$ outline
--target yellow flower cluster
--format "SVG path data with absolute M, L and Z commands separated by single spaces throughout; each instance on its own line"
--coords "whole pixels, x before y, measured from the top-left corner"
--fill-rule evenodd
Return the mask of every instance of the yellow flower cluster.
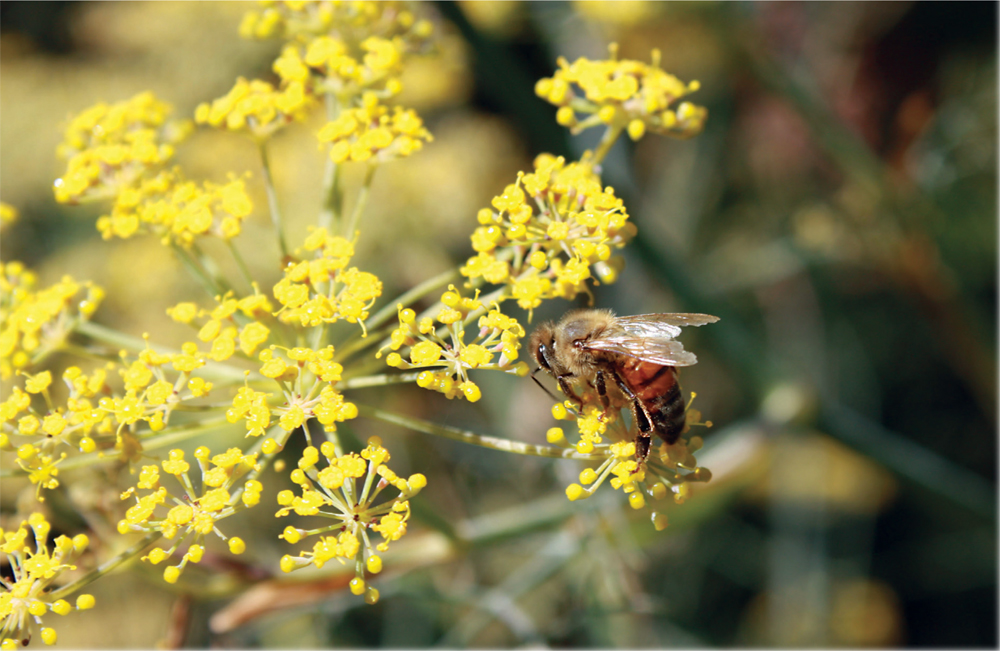
M 115 197 L 123 190 L 132 186 L 152 168 L 162 165 L 174 155 L 174 145 L 190 133 L 191 125 L 186 121 L 167 121 L 171 109 L 169 105 L 159 100 L 150 92 L 143 92 L 128 100 L 110 105 L 101 102 L 73 117 L 66 129 L 64 140 L 58 151 L 59 155 L 67 160 L 67 172 L 54 183 L 56 200 L 62 203 L 74 203 L 89 200 Z
M 33 513 L 26 521 L 22 521 L 17 529 L 6 531 L 0 528 L 0 552 L 4 555 L 11 574 L 0 576 L 0 649 L 11 651 L 18 648 L 20 643 L 27 645 L 32 635 L 32 624 L 39 626 L 41 640 L 48 645 L 56 644 L 57 634 L 53 628 L 42 626 L 42 617 L 50 612 L 63 616 L 74 610 L 88 610 L 96 604 L 91 594 L 80 594 L 73 605 L 61 598 L 53 600 L 50 594 L 53 583 L 67 571 L 76 569 L 72 562 L 84 552 L 89 544 L 88 536 L 80 534 L 72 538 L 62 535 L 55 539 L 52 551 L 48 547 L 48 537 L 52 527 L 41 513 Z M 34 552 L 28 544 L 29 528 L 34 538 Z
M 431 134 L 423 127 L 423 123 L 415 111 L 396 106 L 390 115 L 388 107 L 380 104 L 374 94 L 368 93 L 363 97 L 363 104 L 360 108 L 343 110 L 337 118 L 324 126 L 317 135 L 320 142 L 331 142 L 330 155 L 332 160 L 338 163 L 346 161 L 381 163 L 408 156 L 422 148 L 424 143 L 432 140 Z
M 111 213 L 98 219 L 97 227 L 106 241 L 116 237 L 126 239 L 140 233 L 150 233 L 159 237 L 164 244 L 175 243 L 188 248 L 199 236 L 213 236 L 228 240 L 240 234 L 243 222 L 252 211 L 252 203 L 246 191 L 244 179 L 231 175 L 228 182 L 221 185 L 206 181 L 199 186 L 196 182 L 185 180 L 179 169 L 161 172 L 154 177 L 143 179 L 131 187 L 125 188 L 117 195 Z
M 246 357 L 250 357 L 270 338 L 270 329 L 258 320 L 270 316 L 274 306 L 267 297 L 259 293 L 255 284 L 255 293 L 239 299 L 234 298 L 231 292 L 222 297 L 216 297 L 217 304 L 215 308 L 209 311 L 200 309 L 192 302 L 183 302 L 168 309 L 167 313 L 174 321 L 195 326 L 195 319 L 204 321 L 198 330 L 197 338 L 203 342 L 212 344 L 206 358 L 219 362 L 227 360 L 239 349 Z
M 242 176 L 220 184 L 187 180 L 179 170 L 165 167 L 191 123 L 168 121 L 169 107 L 147 92 L 115 105 L 99 104 L 72 118 L 60 149 L 68 170 L 54 185 L 59 202 L 111 199 L 111 208 L 96 223 L 105 240 L 150 233 L 175 250 L 217 295 L 211 308 L 180 302 L 166 313 L 197 331 L 177 354 L 135 349 L 100 367 L 68 367 L 56 394 L 51 371 L 29 372 L 98 307 L 103 291 L 69 278 L 36 293 L 36 277 L 17 263 L 4 265 L 0 274 L 0 377 L 22 376 L 0 405 L 0 450 L 12 457 L 40 495 L 66 481 L 59 471 L 116 456 L 138 479 L 120 497 L 129 503 L 116 531 L 147 537 L 98 570 L 100 575 L 161 536 L 170 542 L 144 550 L 143 562 L 165 566 L 163 580 L 175 584 L 187 566 L 202 561 L 210 533 L 227 542 L 231 554 L 243 554 L 246 543 L 219 530 L 220 521 L 259 503 L 263 487 L 257 477 L 300 429 L 307 445 L 290 478 L 297 488 L 279 492 L 277 517 L 326 518 L 311 530 L 288 525 L 280 536 L 293 546 L 313 535 L 312 546 L 281 558 L 283 572 L 335 561 L 352 564 L 351 592 L 374 604 L 380 595 L 367 578 L 382 571 L 382 554 L 408 531 L 411 499 L 428 483 L 421 473 L 402 478 L 386 465 L 391 456 L 375 436 L 359 454 L 343 452 L 337 425 L 359 416 L 359 409 L 341 394 L 344 359 L 374 347 L 391 328 L 383 311 L 368 323 L 380 336 L 367 339 L 366 318 L 384 289 L 379 278 L 354 266 L 356 226 L 366 204 L 375 165 L 415 153 L 433 139 L 416 112 L 384 103 L 399 93 L 405 58 L 428 46 L 433 24 L 416 16 L 416 4 L 388 1 L 291 0 L 265 3 L 242 20 L 241 35 L 254 38 L 279 37 L 286 41 L 272 67 L 280 83 L 240 78 L 225 96 L 197 106 L 194 118 L 199 124 L 248 133 L 259 146 L 283 267 L 269 294 L 252 282 L 252 295 L 236 294 L 219 266 L 196 246 L 202 236 L 233 240 L 254 208 Z M 577 130 L 602 123 L 609 129 L 598 151 L 572 163 L 545 153 L 477 215 L 472 256 L 460 270 L 470 284 L 499 284 L 487 297 L 463 296 L 453 284 L 423 316 L 398 304 L 398 324 L 378 354 L 404 375 L 360 377 L 354 387 L 403 381 L 476 403 L 483 395 L 469 373 L 477 368 L 525 376 L 530 366 L 517 358 L 526 330 L 499 307 L 510 298 L 530 312 L 545 299 L 590 293 L 590 282 L 615 282 L 624 262 L 616 254 L 636 233 L 620 198 L 600 181 L 600 161 L 624 130 L 635 140 L 648 131 L 684 137 L 701 130 L 706 111 L 680 99 L 697 89 L 660 70 L 655 51 L 652 65 L 617 60 L 613 48 L 611 61 L 560 61 L 558 72 L 536 86 L 539 94 L 559 106 L 559 121 Z M 558 426 L 549 430 L 549 442 L 601 461 L 566 489 L 570 499 L 589 497 L 606 480 L 640 509 L 648 498 L 683 500 L 691 483 L 711 478 L 694 460 L 702 439 L 686 437 L 637 461 L 626 404 L 603 410 L 596 395 L 587 394 L 582 407 L 570 402 L 555 407 L 556 418 L 576 420 L 578 435 L 571 444 Z M 46 546 L 49 526 L 38 513 L 14 532 L 0 532 L 0 549 L 10 561 L 14 577 L 0 577 L 0 606 L 5 650 L 49 611 L 65 615 L 73 606 L 44 594 L 87 544 L 86 537 L 58 538 L 51 553 Z M 288 253 L 265 141 L 286 124 L 302 120 L 323 100 L 329 120 L 316 135 L 329 154 L 320 222 L 343 230 L 312 229 L 299 250 Z M 145 451 L 205 431 L 213 422 L 200 413 L 166 431 L 181 410 L 225 412 L 226 421 L 256 440 L 215 455 L 204 445 L 189 453 L 175 448 L 158 464 Z M 339 163 L 364 162 L 369 167 L 347 220 Z M 326 326 L 342 320 L 362 328 L 335 351 Z M 90 325 L 93 340 L 129 348 L 130 340 Z M 405 295 L 414 303 L 447 283 L 438 276 Z M 208 370 L 226 395 L 221 404 L 189 404 L 219 391 L 203 377 Z M 254 360 L 253 370 L 237 370 L 228 362 L 239 355 Z M 249 274 L 235 245 L 230 248 L 238 267 Z M 55 643 L 55 631 L 43 627 L 42 641 Z M 93 597 L 82 595 L 76 608 L 92 607 Z M 10 208 L 0 204 L 0 219 L 9 222 Z M 478 437 L 478 443 L 500 447 L 494 438 Z M 24 544 L 34 529 L 35 553 Z M 689 409 L 689 425 L 701 417 Z
M 11 395 L 0 404 L 0 449 L 16 450 L 17 462 L 39 489 L 54 489 L 59 485 L 57 464 L 67 456 L 63 448 L 89 453 L 114 448 L 125 461 L 137 461 L 142 450 L 137 434 L 137 425 L 143 421 L 153 433 L 166 428 L 173 411 L 183 402 L 207 396 L 213 385 L 202 378 L 191 376 L 191 372 L 204 364 L 193 344 L 185 344 L 183 353 L 173 355 L 160 354 L 147 349 L 130 362 L 124 355 L 120 365 L 110 364 L 87 375 L 78 367 L 69 367 L 61 376 L 69 391 L 65 406 L 53 404 L 49 389 L 53 379 L 49 371 L 26 376 L 25 388 L 13 387 Z M 113 392 L 107 381 L 109 372 L 116 368 L 122 380 L 124 392 Z M 34 408 L 32 396 L 44 397 L 45 410 Z M 15 445 L 15 438 L 23 442 Z M 174 370 L 165 368 L 170 363 Z
M 58 348 L 78 323 L 91 317 L 104 297 L 104 290 L 90 282 L 80 283 L 67 276 L 52 286 L 36 291 L 37 276 L 17 261 L 0 265 L 0 378 L 7 379 L 16 371 L 28 368 Z
M 700 436 L 688 436 L 691 426 L 711 426 L 711 422 L 701 422 L 701 412 L 690 408 L 690 401 L 686 413 L 686 424 L 681 437 L 671 445 L 655 440 L 649 456 L 642 462 L 635 460 L 634 425 L 620 417 L 620 411 L 613 409 L 604 412 L 595 391 L 587 391 L 582 397 L 583 409 L 571 400 L 556 404 L 551 412 L 557 420 L 576 420 L 578 435 L 574 444 L 569 442 L 562 427 L 549 428 L 546 439 L 552 444 L 574 449 L 581 454 L 599 454 L 605 458 L 598 468 L 587 468 L 579 474 L 579 483 L 571 483 L 566 490 L 567 497 L 573 501 L 590 497 L 607 480 L 614 489 L 621 489 L 634 510 L 646 507 L 646 496 L 658 502 L 671 495 L 675 503 L 681 503 L 689 496 L 691 482 L 708 482 L 711 478 L 710 470 L 698 466 L 694 454 L 704 445 Z M 660 531 L 667 526 L 667 516 L 661 512 L 653 511 L 651 517 L 654 527 Z M 604 443 L 604 437 L 610 438 L 612 442 Z
M 104 239 L 128 238 L 140 233 L 156 234 L 164 244 L 179 244 L 188 248 L 197 237 L 210 235 L 229 240 L 241 232 L 243 220 L 248 217 L 253 207 L 242 178 L 232 177 L 223 185 L 206 182 L 201 185 L 184 179 L 179 169 L 155 172 L 173 155 L 173 145 L 191 131 L 191 122 L 166 122 L 170 107 L 147 92 L 115 105 L 97 104 L 72 119 L 59 152 L 69 160 L 67 173 L 55 182 L 56 198 L 61 202 L 103 199 L 114 199 L 111 213 L 98 219 L 97 227 Z
M 57 464 L 67 456 L 65 452 L 56 458 L 56 454 L 62 446 L 75 447 L 84 452 L 93 452 L 97 446 L 92 436 L 98 431 L 106 434 L 112 432 L 110 420 L 105 413 L 95 408 L 89 398 L 104 387 L 104 371 L 99 371 L 91 378 L 82 377 L 77 367 L 69 367 L 63 377 L 78 379 L 81 392 L 75 390 L 73 381 L 68 381 L 71 391 L 67 408 L 53 408 L 48 389 L 52 381 L 51 372 L 45 371 L 32 376 L 26 375 L 25 389 L 14 386 L 9 397 L 0 404 L 0 450 L 16 450 L 18 464 L 28 475 L 38 492 L 43 488 L 52 490 L 59 485 Z M 32 407 L 32 395 L 43 395 L 49 409 L 39 411 Z M 16 436 L 20 440 L 29 439 L 18 445 L 11 439 Z
M 421 49 L 426 45 L 433 31 L 432 22 L 416 17 L 415 4 L 393 0 L 381 2 L 365 1 L 340 2 L 335 0 L 277 1 L 261 0 L 262 9 L 247 12 L 239 28 L 241 37 L 262 39 L 275 37 L 304 44 L 310 53 L 308 64 L 313 67 L 326 67 L 327 74 L 364 84 L 365 80 L 378 80 L 378 70 L 389 70 L 402 53 Z
M 281 305 L 278 315 L 281 321 L 306 327 L 335 322 L 342 319 L 352 323 L 361 323 L 364 330 L 363 320 L 367 318 L 371 307 L 382 292 L 382 283 L 375 275 L 347 266 L 354 254 L 354 244 L 341 237 L 332 236 L 323 228 L 313 229 L 305 241 L 304 249 L 314 252 L 314 259 L 291 263 L 284 269 L 284 277 L 273 288 L 274 296 Z
M 213 384 L 199 377 L 192 377 L 191 373 L 204 365 L 205 361 L 194 343 L 188 342 L 181 346 L 181 353 L 171 354 L 158 353 L 148 348 L 140 352 L 135 360 L 130 361 L 123 355 L 119 373 L 124 383 L 124 394 L 101 397 L 97 408 L 114 418 L 117 428 L 116 449 L 121 450 L 123 432 L 128 431 L 134 434 L 139 421 L 145 421 L 150 430 L 157 432 L 165 428 L 175 408 L 183 401 L 203 397 L 211 391 Z M 177 376 L 171 379 L 175 371 Z
M 260 85 L 262 98 L 256 101 L 272 120 L 293 113 L 277 105 L 279 95 L 285 99 L 286 108 L 300 109 L 306 106 L 306 98 L 327 95 L 335 106 L 333 118 L 319 133 L 320 143 L 331 143 L 330 156 L 334 162 L 365 161 L 373 164 L 407 156 L 421 148 L 431 137 L 416 112 L 396 107 L 391 111 L 379 102 L 397 95 L 402 87 L 399 79 L 405 57 L 426 47 L 433 30 L 430 21 L 417 19 L 409 4 L 400 2 L 368 2 L 262 2 L 263 9 L 247 13 L 239 31 L 246 38 L 280 37 L 288 41 L 272 68 L 281 77 L 284 96 Z M 199 108 L 199 120 L 219 124 L 231 114 L 220 110 L 208 121 L 209 107 Z M 244 121 L 241 113 L 234 120 Z
M 246 38 L 267 38 L 276 36 L 286 39 L 305 37 L 328 33 L 371 34 L 387 37 L 410 34 L 414 36 L 426 38 L 432 28 L 427 20 L 418 21 L 413 12 L 413 3 L 390 0 L 382 3 L 364 0 L 345 2 L 334 0 L 260 0 L 261 11 L 253 11 L 246 14 L 240 27 L 240 34 Z
M 480 277 L 491 283 L 508 285 L 512 296 L 523 309 L 531 310 L 545 299 L 559 297 L 571 300 L 579 293 L 589 291 L 586 281 L 594 276 L 606 283 L 615 282 L 624 260 L 611 254 L 623 246 L 636 233 L 621 201 L 610 187 L 603 188 L 592 164 L 586 160 L 568 164 L 562 159 L 543 153 L 534 161 L 535 172 L 518 174 L 518 180 L 493 199 L 491 208 L 482 208 L 477 215 L 480 225 L 472 235 L 472 247 L 479 253 L 467 261 L 460 271 L 471 280 Z
M 165 567 L 162 578 L 169 583 L 176 583 L 188 562 L 198 564 L 205 553 L 204 538 L 212 532 L 226 542 L 231 553 L 240 554 L 245 551 L 245 543 L 238 537 L 227 538 L 218 529 L 218 521 L 259 503 L 262 486 L 256 479 L 249 479 L 237 488 L 237 482 L 247 475 L 260 469 L 256 454 L 245 455 L 238 447 L 213 456 L 209 448 L 201 446 L 193 452 L 201 475 L 198 487 L 192 482 L 184 451 L 177 449 L 169 451 L 169 458 L 158 465 L 143 465 L 136 485 L 121 494 L 122 501 L 135 497 L 135 504 L 128 509 L 124 519 L 117 524 L 120 534 L 160 532 L 169 540 L 176 539 L 169 549 L 155 547 L 141 559 L 155 565 L 168 559 L 186 542 L 190 542 L 179 563 Z M 160 484 L 161 467 L 164 474 L 173 475 L 183 489 L 183 495 L 175 496 Z M 136 495 L 136 488 L 151 491 L 141 497 Z
M 557 60 L 559 68 L 551 78 L 542 78 L 536 85 L 536 94 L 558 107 L 557 120 L 561 125 L 569 127 L 576 133 L 593 126 L 606 125 L 617 133 L 624 129 L 634 141 L 640 139 L 647 131 L 682 138 L 691 137 L 701 132 L 707 117 L 707 109 L 685 101 L 675 105 L 677 100 L 701 88 L 697 80 L 686 84 L 659 68 L 660 52 L 653 50 L 651 64 L 630 60 L 617 60 L 617 44 L 611 44 L 611 60 L 592 61 L 581 57 L 571 64 L 561 57 Z M 576 114 L 585 114 L 585 118 L 579 119 Z
M 462 297 L 452 284 L 442 296 L 443 307 L 434 320 L 429 316 L 418 319 L 413 309 L 399 307 L 399 327 L 394 330 L 387 347 L 396 352 L 405 346 L 409 346 L 409 362 L 397 352 L 390 353 L 386 360 L 387 365 L 401 369 L 426 368 L 416 378 L 418 386 L 440 392 L 450 399 L 461 396 L 472 402 L 478 401 L 482 395 L 479 387 L 469 379 L 468 371 L 472 369 L 497 370 L 525 377 L 529 367 L 523 362 L 515 362 L 525 331 L 517 320 L 501 313 L 497 305 L 478 319 L 479 331 L 471 342 L 466 342 L 466 320 L 470 312 L 483 309 L 483 304 L 476 298 Z
M 329 92 L 341 99 L 354 97 L 369 92 L 384 98 L 396 95 L 401 89 L 399 77 L 407 47 L 401 36 L 390 39 L 372 35 L 363 40 L 357 48 L 351 48 L 343 39 L 322 35 L 311 40 L 304 46 L 293 44 L 286 46 L 282 56 L 275 64 L 276 72 L 295 75 L 304 82 L 311 78 L 315 92 L 320 93 Z
M 305 86 L 299 81 L 283 82 L 280 91 L 268 82 L 257 80 L 248 81 L 241 77 L 226 95 L 209 103 L 202 103 L 196 108 L 195 121 L 199 124 L 204 124 L 233 131 L 245 131 L 258 140 L 263 140 L 271 136 L 277 130 L 293 121 L 303 121 L 316 102 L 314 98 L 306 93 Z
M 261 375 L 277 381 L 284 401 L 281 407 L 269 407 L 268 400 L 271 394 L 245 386 L 238 391 L 226 416 L 229 423 L 244 420 L 248 436 L 262 436 L 271 425 L 272 415 L 278 418 L 277 425 L 287 433 L 303 426 L 314 417 L 327 431 L 334 432 L 339 422 L 355 418 L 359 412 L 353 403 L 346 402 L 335 386 L 340 380 L 343 366 L 333 361 L 334 349 L 332 345 L 318 350 L 299 347 L 285 350 L 272 346 L 259 354 Z M 270 454 L 278 450 L 279 446 L 272 438 L 264 442 L 263 452 Z
M 311 565 L 321 567 L 330 560 L 354 562 L 356 575 L 350 583 L 351 593 L 363 596 L 370 605 L 378 601 L 379 591 L 366 583 L 365 572 L 376 574 L 382 570 L 382 558 L 376 552 L 385 552 L 390 542 L 398 540 L 405 534 L 410 513 L 409 499 L 416 495 L 426 484 L 426 478 L 420 473 L 406 478 L 400 477 L 385 464 L 391 457 L 378 437 L 371 437 L 366 448 L 360 453 L 341 454 L 333 442 L 324 442 L 319 449 L 311 446 L 305 449 L 296 469 L 291 474 L 291 480 L 300 487 L 300 495 L 289 489 L 278 494 L 279 511 L 276 516 L 281 517 L 293 512 L 301 516 L 317 516 L 328 519 L 331 523 L 309 531 L 288 525 L 280 537 L 293 545 L 306 537 L 316 535 L 320 537 L 310 551 L 304 551 L 299 556 L 285 555 L 281 560 L 282 571 L 289 572 Z M 390 486 L 399 493 L 392 499 L 375 504 L 380 494 Z M 383 541 L 375 545 L 369 532 L 378 532 Z M 325 463 L 319 468 L 321 454 Z

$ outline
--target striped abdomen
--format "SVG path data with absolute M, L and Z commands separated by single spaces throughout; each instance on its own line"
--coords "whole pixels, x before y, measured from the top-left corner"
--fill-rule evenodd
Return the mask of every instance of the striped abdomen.
M 672 444 L 678 439 L 685 424 L 685 408 L 677 379 L 676 367 L 661 365 L 632 358 L 620 367 L 620 376 L 631 389 L 640 405 L 636 405 L 635 413 L 640 431 L 647 432 L 651 429 L 668 444 Z M 645 422 L 647 413 L 652 422 L 652 427 Z

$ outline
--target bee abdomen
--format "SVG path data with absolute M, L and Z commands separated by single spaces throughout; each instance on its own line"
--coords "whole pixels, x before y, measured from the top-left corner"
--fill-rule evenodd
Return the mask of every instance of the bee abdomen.
M 663 366 L 641 361 L 630 369 L 629 378 L 636 396 L 646 407 L 651 416 L 653 428 L 660 437 L 670 445 L 678 439 L 685 424 L 685 407 L 677 379 L 676 369 L 671 366 Z
M 649 408 L 653 421 L 654 429 L 661 438 L 669 444 L 676 442 L 685 424 L 685 407 L 678 383 L 674 382 L 668 392 L 649 403 Z

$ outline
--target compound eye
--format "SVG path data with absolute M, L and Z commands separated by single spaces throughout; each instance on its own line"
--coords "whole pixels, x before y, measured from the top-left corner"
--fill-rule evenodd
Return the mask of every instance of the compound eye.
M 551 367 L 547 361 L 548 355 L 548 347 L 543 343 L 539 343 L 538 349 L 538 353 L 537 357 L 539 362 L 542 367 L 551 372 Z

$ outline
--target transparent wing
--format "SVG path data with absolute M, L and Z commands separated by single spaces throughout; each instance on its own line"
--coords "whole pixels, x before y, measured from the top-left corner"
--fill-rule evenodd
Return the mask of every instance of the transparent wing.
M 698 326 L 719 321 L 718 317 L 706 314 L 690 313 L 654 313 L 652 314 L 618 317 L 616 321 L 626 333 L 634 336 L 675 338 L 681 333 L 681 326 Z
M 693 353 L 685 350 L 680 342 L 660 336 L 649 337 L 645 336 L 617 335 L 619 336 L 600 337 L 590 341 L 585 345 L 585 349 L 612 352 L 667 366 L 692 366 L 698 361 Z

